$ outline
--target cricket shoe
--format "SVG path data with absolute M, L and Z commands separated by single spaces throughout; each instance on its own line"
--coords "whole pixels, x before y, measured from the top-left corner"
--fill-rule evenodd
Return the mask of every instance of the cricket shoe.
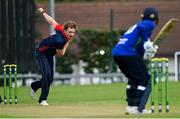
M 125 114 L 140 114 L 139 110 L 138 112 L 138 107 L 136 106 L 128 106 L 127 105 Z
M 150 110 L 142 109 L 144 110 L 140 113 L 143 114 L 149 114 L 153 112 Z
M 40 106 L 48 106 L 49 105 L 46 100 L 42 100 L 40 103 Z
M 33 100 L 37 99 L 36 98 L 35 92 L 32 88 L 31 86 L 32 82 L 29 84 L 30 91 L 30 95 Z

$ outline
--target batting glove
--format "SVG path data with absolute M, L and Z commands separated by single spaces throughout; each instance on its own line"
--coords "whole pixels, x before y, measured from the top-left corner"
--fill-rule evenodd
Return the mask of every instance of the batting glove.
M 151 60 L 155 55 L 157 51 L 158 47 L 158 46 L 153 44 L 153 41 L 152 43 L 149 39 L 148 41 L 144 43 L 144 47 L 145 51 L 143 58 L 146 60 Z

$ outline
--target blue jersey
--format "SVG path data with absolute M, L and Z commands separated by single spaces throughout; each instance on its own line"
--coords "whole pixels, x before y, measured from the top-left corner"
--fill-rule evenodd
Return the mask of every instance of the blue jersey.
M 153 21 L 147 20 L 143 20 L 141 21 L 137 24 L 134 25 L 128 29 L 125 33 L 119 40 L 119 41 L 114 48 L 113 47 L 112 54 L 113 56 L 124 55 L 139 55 L 143 56 L 144 52 L 144 46 L 143 48 L 144 42 L 146 42 L 149 38 L 150 40 L 150 37 L 154 28 L 155 28 L 155 23 Z
M 65 34 L 64 31 L 64 27 L 60 25 L 57 25 L 55 28 L 55 32 L 48 37 L 43 40 L 40 44 L 38 49 L 40 53 L 42 53 L 50 56 L 54 56 L 56 53 L 56 49 L 61 49 L 63 48 L 65 43 L 66 43 L 68 39 Z

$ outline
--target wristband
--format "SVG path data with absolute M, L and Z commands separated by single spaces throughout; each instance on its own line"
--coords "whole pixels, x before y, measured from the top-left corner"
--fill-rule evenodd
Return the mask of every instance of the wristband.
M 41 13 L 43 16 L 43 13 L 45 13 L 44 9 Z

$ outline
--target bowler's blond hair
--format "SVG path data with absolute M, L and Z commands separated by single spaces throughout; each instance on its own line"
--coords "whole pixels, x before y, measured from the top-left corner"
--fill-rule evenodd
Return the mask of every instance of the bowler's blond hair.
M 77 23 L 74 21 L 68 21 L 63 24 L 64 28 L 64 30 L 67 30 L 69 28 L 74 28 L 76 31 L 78 28 Z

